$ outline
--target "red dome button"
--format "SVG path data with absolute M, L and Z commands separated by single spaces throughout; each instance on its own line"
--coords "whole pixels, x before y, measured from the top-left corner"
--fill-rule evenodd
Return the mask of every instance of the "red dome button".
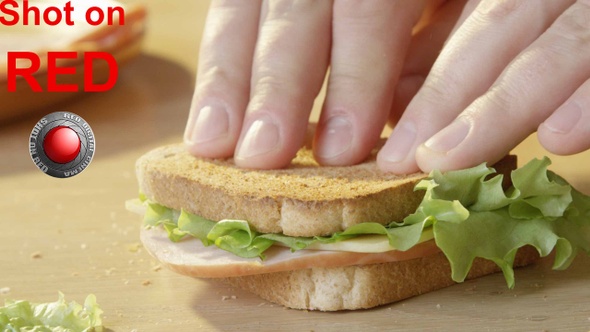
M 45 153 L 49 159 L 56 163 L 63 164 L 69 163 L 75 159 L 79 153 L 81 145 L 78 134 L 71 128 L 64 126 L 59 126 L 50 130 L 46 135 L 43 142 L 43 148 Z

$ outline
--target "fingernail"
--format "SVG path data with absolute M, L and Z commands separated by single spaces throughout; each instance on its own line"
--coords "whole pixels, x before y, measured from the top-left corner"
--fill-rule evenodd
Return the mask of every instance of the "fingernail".
M 333 116 L 326 121 L 319 141 L 317 155 L 324 159 L 332 159 L 348 151 L 352 143 L 352 124 L 345 116 Z
M 264 116 L 251 124 L 240 145 L 235 156 L 236 159 L 245 159 L 268 153 L 279 148 L 280 146 L 280 134 L 277 126 L 270 117 Z
M 553 113 L 543 124 L 548 130 L 554 133 L 561 134 L 565 134 L 569 133 L 580 120 L 582 115 L 582 111 L 581 106 L 577 103 L 572 101 L 565 104 Z
M 218 107 L 206 106 L 199 110 L 196 120 L 190 119 L 185 132 L 185 142 L 188 144 L 196 144 L 209 142 L 227 136 L 229 131 L 229 115 L 224 107 Z M 192 120 L 195 123 L 190 123 Z
M 414 144 L 417 135 L 416 128 L 413 122 L 406 121 L 398 123 L 380 153 L 381 159 L 386 162 L 391 163 L 398 163 L 406 159 L 410 151 Z
M 466 121 L 460 119 L 456 120 L 426 141 L 424 145 L 427 148 L 436 152 L 442 153 L 446 153 L 458 146 L 467 136 L 471 127 L 469 123 Z

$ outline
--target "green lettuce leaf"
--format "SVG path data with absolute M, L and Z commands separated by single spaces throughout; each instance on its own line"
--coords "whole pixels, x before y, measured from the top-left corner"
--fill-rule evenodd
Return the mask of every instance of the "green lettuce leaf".
M 424 229 L 432 225 L 432 219 L 422 215 L 413 218 L 404 223 L 393 223 L 387 226 L 375 223 L 364 223 L 355 225 L 342 232 L 336 233 L 328 237 L 294 237 L 281 234 L 262 234 L 251 229 L 247 221 L 241 220 L 223 220 L 215 222 L 182 210 L 179 214 L 172 210 L 158 204 L 149 202 L 144 219 L 144 225 L 151 227 L 162 225 L 166 230 L 170 239 L 176 242 L 187 235 L 199 239 L 206 246 L 215 245 L 221 249 L 228 251 L 245 258 L 253 258 L 258 257 L 264 260 L 264 251 L 277 242 L 289 247 L 293 251 L 304 249 L 315 242 L 330 243 L 342 241 L 364 235 L 383 235 L 387 237 L 391 246 L 399 250 L 406 250 L 420 242 Z
M 425 191 L 424 197 L 417 210 L 402 221 L 393 221 L 387 226 L 370 222 L 358 224 L 328 237 L 293 237 L 282 234 L 262 234 L 252 230 L 245 220 L 224 220 L 216 222 L 183 211 L 178 212 L 144 199 L 147 209 L 143 222 L 147 227 L 162 226 L 166 229 L 171 240 L 178 241 L 186 236 L 200 239 L 205 246 L 213 245 L 242 257 L 264 259 L 264 251 L 277 242 L 288 247 L 293 251 L 304 249 L 315 243 L 331 243 L 351 240 L 362 235 L 376 235 L 386 237 L 392 249 L 407 250 L 431 236 L 450 262 L 453 280 L 460 282 L 465 279 L 475 258 L 479 257 L 493 261 L 501 268 L 509 287 L 514 287 L 514 261 L 517 250 L 525 246 L 534 246 L 542 257 L 555 250 L 554 269 L 567 269 L 579 250 L 590 253 L 590 198 L 575 190 L 563 179 L 546 168 L 551 164 L 548 158 L 533 160 L 511 174 L 512 186 L 506 190 L 502 187 L 503 177 L 484 164 L 468 169 L 443 173 L 434 170 L 428 178 L 419 182 L 414 189 Z
M 37 304 L 26 301 L 6 301 L 5 306 L 0 308 L 0 331 L 21 332 L 81 332 L 102 331 L 102 322 L 100 317 L 103 311 L 99 308 L 94 295 L 88 295 L 83 306 L 75 302 L 66 303 L 63 293 L 59 293 L 59 299 L 55 302 Z
M 516 252 L 519 248 L 529 245 L 535 247 L 541 256 L 547 256 L 552 250 L 556 251 L 554 269 L 563 269 L 568 267 L 580 248 L 590 254 L 590 199 L 572 188 L 566 181 L 546 169 L 551 164 L 548 158 L 533 161 L 513 172 L 511 176 L 513 187 L 506 192 L 502 189 L 502 182 L 499 176 L 487 179 L 492 170 L 485 171 L 480 166 L 479 177 L 472 176 L 462 179 L 457 175 L 464 171 L 456 171 L 445 174 L 434 172 L 432 179 L 425 187 L 433 199 L 450 200 L 461 196 L 461 203 L 469 212 L 468 216 L 458 222 L 445 222 L 435 219 L 433 228 L 436 243 L 448 258 L 452 268 L 452 276 L 455 281 L 463 281 L 468 273 L 475 258 L 479 257 L 494 261 L 502 270 L 509 287 L 514 287 L 514 276 L 513 265 Z M 428 205 L 430 201 L 424 200 L 421 205 Z

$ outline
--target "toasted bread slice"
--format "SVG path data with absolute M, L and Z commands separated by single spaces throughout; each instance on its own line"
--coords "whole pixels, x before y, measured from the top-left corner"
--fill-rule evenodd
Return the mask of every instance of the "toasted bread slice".
M 366 265 L 330 268 L 315 268 L 229 278 L 224 279 L 231 285 L 251 292 L 264 299 L 290 308 L 326 311 L 365 309 L 398 301 L 453 285 L 449 262 L 442 252 L 415 259 Z M 500 271 L 497 265 L 492 261 L 476 258 L 466 279 L 472 279 Z M 514 267 L 520 267 L 532 264 L 539 259 L 539 255 L 533 247 L 523 247 L 517 252 Z
M 358 223 L 373 222 L 384 224 L 402 220 L 416 209 L 423 196 L 423 192 L 413 192 L 414 185 L 426 176 L 423 172 L 402 176 L 380 171 L 377 167 L 374 154 L 368 161 L 358 165 L 345 167 L 320 167 L 314 160 L 311 149 L 303 147 L 299 152 L 289 168 L 278 170 L 247 170 L 236 167 L 231 159 L 225 160 L 199 159 L 189 155 L 182 144 L 156 148 L 137 160 L 136 168 L 140 189 L 149 199 L 174 209 L 182 209 L 211 220 L 234 219 L 247 220 L 254 230 L 264 233 L 281 233 L 291 236 L 324 236 L 338 232 Z M 515 168 L 516 162 L 514 157 L 504 159 L 495 165 L 500 173 Z

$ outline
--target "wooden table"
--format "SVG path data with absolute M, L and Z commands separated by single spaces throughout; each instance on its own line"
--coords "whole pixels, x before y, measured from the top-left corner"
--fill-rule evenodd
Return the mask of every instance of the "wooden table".
M 517 271 L 517 287 L 508 291 L 500 274 L 471 281 L 395 304 L 358 312 L 325 313 L 288 310 L 216 281 L 194 280 L 162 269 L 141 247 L 138 240 L 139 218 L 124 209 L 124 200 L 138 196 L 133 164 L 137 157 L 155 146 L 180 141 L 191 98 L 199 39 L 207 4 L 201 1 L 185 2 L 168 2 L 149 0 L 150 23 L 143 54 L 122 71 L 116 88 L 107 93 L 82 96 L 66 104 L 51 107 L 12 123 L 0 125 L 0 290 L 0 300 L 11 298 L 42 302 L 56 300 L 58 291 L 64 292 L 68 299 L 82 301 L 87 294 L 94 293 L 105 312 L 104 323 L 112 331 L 268 331 L 284 330 L 305 331 L 378 331 L 389 330 L 422 331 L 430 330 L 505 331 L 590 331 L 590 258 L 580 255 L 568 271 L 556 272 L 550 269 L 550 261 Z M 79 114 L 91 124 L 96 137 L 97 149 L 94 161 L 81 175 L 65 180 L 48 177 L 36 169 L 29 157 L 27 143 L 31 129 L 41 116 L 57 110 L 66 110 Z M 571 157 L 553 157 L 553 168 L 585 193 L 590 193 L 590 151 Z M 522 161 L 546 154 L 532 137 L 516 149 Z

